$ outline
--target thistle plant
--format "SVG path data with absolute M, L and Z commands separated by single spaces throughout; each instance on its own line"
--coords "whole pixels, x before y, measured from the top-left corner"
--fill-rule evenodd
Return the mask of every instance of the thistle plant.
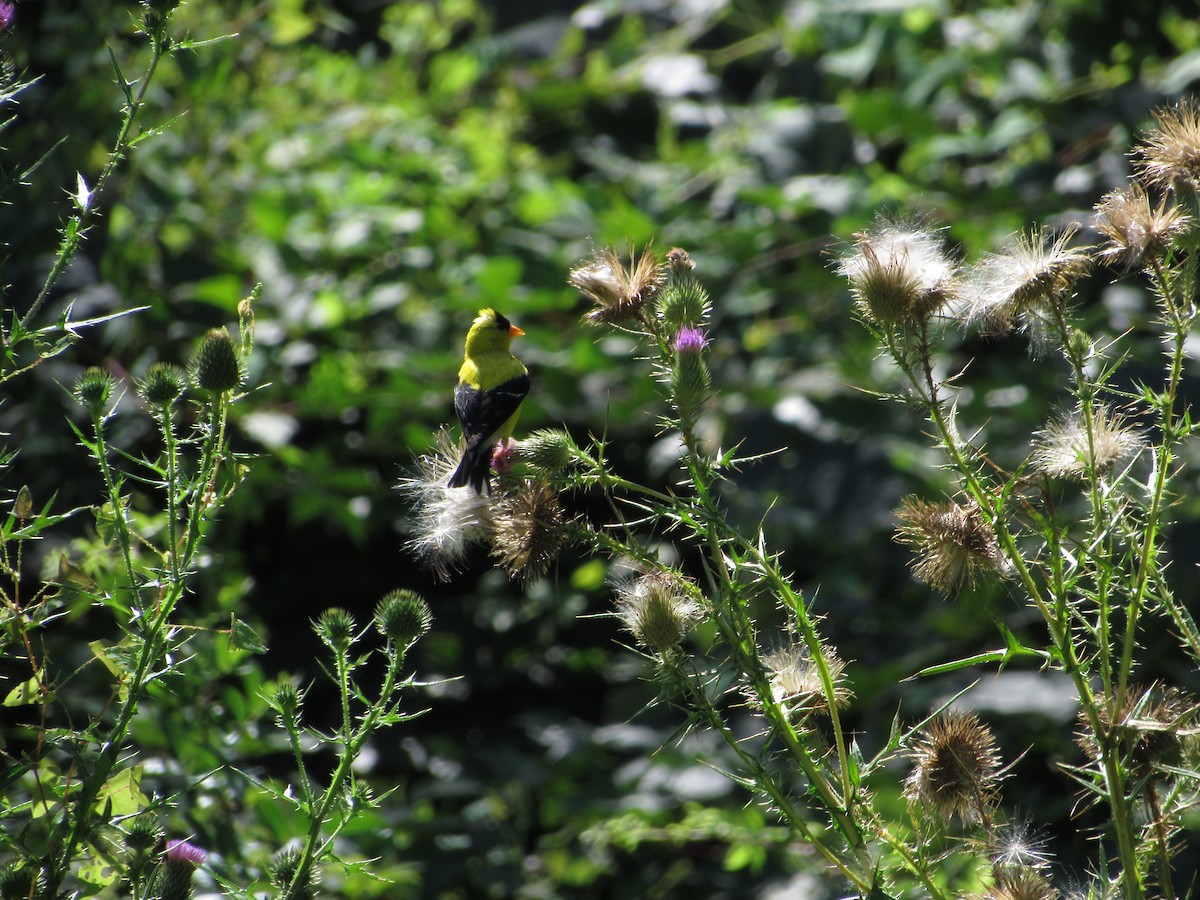
M 1150 621 L 1162 620 L 1193 665 L 1200 660 L 1200 630 L 1170 587 L 1163 544 L 1186 442 L 1195 427 L 1180 398 L 1186 339 L 1195 318 L 1200 119 L 1196 106 L 1184 103 L 1157 116 L 1157 127 L 1134 153 L 1138 170 L 1129 187 L 1099 200 L 1094 223 L 1102 243 L 1086 247 L 1080 229 L 1031 229 L 969 266 L 945 249 L 945 236 L 924 221 L 879 218 L 838 261 L 860 320 L 894 364 L 906 390 L 890 396 L 924 413 L 952 478 L 944 496 L 904 498 L 896 512 L 896 540 L 914 550 L 913 574 L 951 602 L 989 583 L 1014 604 L 1036 612 L 1044 639 L 1028 647 L 1002 627 L 1003 650 L 950 658 L 914 674 L 918 677 L 1032 662 L 1067 675 L 1078 698 L 1078 758 L 1059 763 L 1061 778 L 1078 792 L 1080 806 L 1103 805 L 1107 812 L 1085 896 L 1173 896 L 1172 845 L 1197 797 L 1195 737 L 1199 705 L 1182 687 L 1152 679 L 1139 645 Z M 591 304 L 583 323 L 633 336 L 662 388 L 662 430 L 678 436 L 678 476 L 668 489 L 639 484 L 617 472 L 603 437 L 582 441 L 563 430 L 536 431 L 521 441 L 493 499 L 441 489 L 453 455 L 447 440 L 405 487 L 420 501 L 414 547 L 445 574 L 489 551 L 522 576 L 525 556 L 505 552 L 504 495 L 599 496 L 609 513 L 601 522 L 538 512 L 519 528 L 552 532 L 535 568 L 568 543 L 631 573 L 617 580 L 613 613 L 651 669 L 658 700 L 682 711 L 687 727 L 710 729 L 723 738 L 736 765 L 720 764 L 822 858 L 843 887 L 861 896 L 1059 897 L 1053 859 L 1035 824 L 1006 806 L 1004 784 L 1012 762 L 984 719 L 951 700 L 931 711 L 903 709 L 888 735 L 851 735 L 842 718 L 853 705 L 853 662 L 844 662 L 810 601 L 797 590 L 762 530 L 745 533 L 731 523 L 721 500 L 722 483 L 750 459 L 709 447 L 700 434 L 712 395 L 710 302 L 690 255 L 677 249 L 658 259 L 648 249 L 626 261 L 608 249 L 572 270 L 568 280 Z M 1066 394 L 1053 400 L 1061 410 L 1032 435 L 1024 462 L 1010 471 L 960 431 L 959 380 L 939 376 L 937 341 L 949 326 L 1014 337 L 1063 367 Z M 1084 333 L 1071 300 L 1081 281 L 1104 273 L 1147 278 L 1156 300 L 1166 362 L 1160 384 L 1127 388 L 1117 376 L 1126 357 L 1117 344 Z M 754 743 L 743 741 L 731 720 L 748 707 L 762 722 Z M 897 786 L 909 808 L 904 820 L 876 799 L 882 786 Z M 782 613 L 783 625 L 770 625 L 755 613 L 766 601 Z M 701 648 L 689 635 L 702 622 L 713 638 Z M 909 767 L 899 786 L 894 769 Z
M 39 896 L 57 897 L 78 889 L 67 885 L 106 885 L 114 864 L 113 845 L 124 844 L 121 867 L 131 891 L 155 890 L 165 897 L 190 896 L 191 874 L 205 855 L 192 845 L 177 841 L 157 863 L 152 847 L 159 835 L 152 816 L 162 800 L 153 803 L 137 788 L 143 771 L 129 742 L 134 719 L 153 687 L 180 674 L 193 628 L 185 624 L 189 614 L 182 608 L 206 538 L 221 507 L 243 477 L 245 464 L 230 448 L 227 424 L 230 409 L 241 397 L 232 381 L 206 385 L 202 366 L 190 381 L 180 368 L 162 362 L 150 368 L 135 386 L 157 428 L 158 448 L 152 456 L 137 458 L 110 443 L 109 424 L 124 388 L 108 372 L 89 368 L 75 382 L 73 394 L 86 414 L 86 425 L 71 427 L 98 472 L 102 501 L 90 509 L 104 555 L 86 561 L 61 554 L 57 574 L 30 598 L 22 594 L 27 545 L 58 523 L 85 510 L 54 511 L 53 500 L 38 508 L 28 490 L 20 492 L 0 533 L 0 561 L 8 584 L 0 588 L 6 639 L 21 651 L 29 676 L 4 702 L 29 712 L 21 730 L 30 737 L 5 748 L 12 775 L 4 843 L 41 886 Z M 100 713 L 81 720 L 64 708 L 56 693 L 73 677 L 69 665 L 46 652 L 55 623 L 72 607 L 103 611 L 121 636 L 116 642 L 100 638 L 90 643 L 92 664 L 109 673 L 111 694 Z M 241 307 L 239 360 L 252 346 L 253 318 L 249 298 Z M 163 511 L 157 518 L 133 514 L 134 496 L 159 498 Z M 248 626 L 235 620 L 227 631 L 234 642 L 257 641 Z M 197 361 L 214 352 L 211 334 L 196 349 Z
M 353 767 L 366 745 L 381 729 L 412 720 L 422 713 L 401 712 L 402 692 L 416 684 L 414 677 L 400 674 L 410 648 L 430 629 L 432 618 L 427 602 L 413 591 L 399 589 L 389 593 L 376 604 L 372 626 L 382 640 L 383 676 L 377 689 L 369 692 L 360 673 L 372 655 L 359 649 L 371 628 L 361 628 L 351 613 L 339 607 L 328 608 L 312 625 L 331 662 L 324 669 L 337 691 L 341 720 L 331 734 L 305 722 L 304 692 L 286 677 L 280 680 L 273 693 L 264 698 L 276 715 L 276 722 L 286 735 L 296 767 L 296 786 L 281 787 L 274 783 L 256 782 L 270 797 L 294 810 L 309 826 L 298 842 L 279 851 L 271 860 L 270 875 L 281 900 L 303 900 L 317 896 L 322 864 L 331 860 L 349 870 L 363 865 L 338 858 L 335 852 L 336 841 L 353 819 L 368 809 L 378 807 L 382 797 L 375 797 L 367 783 L 356 776 Z M 336 748 L 336 762 L 324 785 L 306 759 L 306 747 Z
M 851 286 L 860 319 L 894 363 L 908 390 L 895 398 L 922 410 L 953 477 L 946 498 L 906 498 L 897 511 L 897 539 L 916 550 L 913 573 L 952 600 L 964 595 L 981 579 L 1001 580 L 1004 594 L 1038 613 L 1045 642 L 942 666 L 940 672 L 1012 661 L 1014 650 L 1070 677 L 1078 699 L 1081 758 L 1061 764 L 1063 778 L 1076 787 L 1081 804 L 1107 807 L 1107 819 L 1094 896 L 1174 896 L 1185 887 L 1173 880 L 1173 841 L 1198 796 L 1194 744 L 1197 702 L 1179 686 L 1149 682 L 1152 660 L 1141 658 L 1142 637 L 1157 619 L 1175 636 L 1180 651 L 1193 667 L 1200 659 L 1200 634 L 1189 610 L 1172 591 L 1163 539 L 1179 489 L 1184 446 L 1196 428 L 1181 396 L 1187 338 L 1196 315 L 1200 119 L 1195 102 L 1185 101 L 1155 114 L 1156 125 L 1134 151 L 1135 173 L 1129 184 L 1097 202 L 1093 224 L 1101 242 L 1086 246 L 1072 227 L 1055 234 L 1037 227 L 970 266 L 959 265 L 933 230 L 881 217 L 837 264 Z M 1031 452 L 1010 472 L 963 432 L 956 403 L 962 382 L 938 377 L 937 345 L 946 325 L 1026 336 L 1035 352 L 1061 366 L 1067 391 L 1055 400 L 1063 411 L 1030 437 Z M 1133 351 L 1084 332 L 1073 301 L 1077 286 L 1100 266 L 1119 277 L 1144 278 L 1155 300 L 1157 337 L 1166 357 L 1159 381 L 1126 386 L 1120 370 Z M 910 797 L 934 783 L 926 773 L 937 737 L 920 742 Z M 987 830 L 990 804 L 980 791 L 978 811 L 956 810 Z M 997 889 L 1017 897 L 1015 875 L 996 875 Z M 939 272 L 936 289 L 925 282 Z

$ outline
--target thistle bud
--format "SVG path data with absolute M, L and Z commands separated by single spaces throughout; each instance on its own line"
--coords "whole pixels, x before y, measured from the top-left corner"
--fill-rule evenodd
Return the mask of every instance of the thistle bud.
M 564 474 L 574 465 L 573 444 L 569 435 L 562 431 L 548 429 L 535 431 L 522 441 L 519 447 L 519 455 L 535 468 L 552 475 Z
M 225 327 L 208 331 L 192 362 L 193 378 L 197 386 L 213 395 L 217 395 L 235 389 L 242 383 L 243 377 L 240 358 L 236 346 Z
M 695 330 L 694 325 L 707 321 L 710 311 L 710 301 L 707 291 L 688 271 L 674 276 L 659 294 L 657 306 L 657 315 L 669 331 L 679 332 L 683 329 Z
M 679 330 L 674 342 L 674 353 L 671 372 L 671 397 L 680 419 L 681 426 L 689 430 L 698 419 L 702 407 L 711 394 L 711 375 L 702 353 L 707 344 L 707 339 L 703 331 L 697 328 L 686 326 Z
M 41 900 L 45 891 L 45 880 L 42 872 L 20 862 L 10 862 L 0 870 L 0 900 Z
M 273 856 L 269 865 L 269 872 L 272 882 L 282 891 L 292 888 L 286 895 L 301 900 L 305 900 L 314 896 L 313 890 L 315 881 L 311 868 L 297 876 L 302 857 L 300 850 L 293 847 L 280 851 Z
M 295 724 L 298 718 L 298 713 L 303 700 L 302 693 L 291 680 L 285 679 L 279 682 L 272 698 L 272 705 L 279 715 L 280 725 L 285 728 L 288 724 Z
M 184 840 L 173 840 L 168 844 L 155 886 L 160 900 L 188 900 L 192 895 L 192 881 L 195 869 L 205 862 L 207 855 L 204 850 Z
M 147 853 L 158 844 L 162 837 L 162 830 L 156 817 L 151 814 L 142 814 L 133 819 L 125 838 L 126 846 L 136 853 L 142 854 Z
M 74 391 L 77 401 L 87 409 L 94 416 L 102 415 L 109 400 L 114 382 L 112 376 L 107 372 L 101 369 L 93 367 L 86 370 L 77 380 Z
M 429 631 L 432 621 L 432 616 L 428 603 L 412 590 L 394 590 L 383 597 L 376 606 L 375 615 L 375 626 L 382 635 L 399 647 L 406 647 Z
M 356 624 L 354 619 L 348 611 L 339 607 L 330 607 L 321 614 L 314 626 L 319 637 L 336 653 L 342 653 L 348 650 L 354 639 Z
M 174 403 L 185 392 L 187 381 L 186 373 L 179 367 L 168 363 L 154 363 L 138 385 L 138 393 L 149 406 L 155 409 L 164 409 Z

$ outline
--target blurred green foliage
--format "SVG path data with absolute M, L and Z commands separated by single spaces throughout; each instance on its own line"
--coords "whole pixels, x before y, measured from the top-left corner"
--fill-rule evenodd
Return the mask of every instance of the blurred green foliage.
M 960 684 L 897 682 L 926 664 L 991 647 L 998 618 L 1018 632 L 1030 622 L 1001 592 L 946 606 L 909 578 L 904 554 L 889 544 L 892 506 L 904 492 L 941 490 L 920 425 L 860 389 L 891 386 L 829 265 L 830 253 L 882 208 L 927 212 L 970 259 L 1025 224 L 1083 222 L 1091 205 L 1128 171 L 1127 148 L 1153 107 L 1193 88 L 1200 75 L 1200 32 L 1185 0 L 853 3 L 787 2 L 527 3 L 226 0 L 182 5 L 176 21 L 195 42 L 237 35 L 175 56 L 156 79 L 145 124 L 163 128 L 139 146 L 101 204 L 105 213 L 55 298 L 90 316 L 145 305 L 150 309 L 86 336 L 73 353 L 39 369 L 5 399 L 0 425 L 22 449 L 11 477 L 66 507 L 94 501 L 97 487 L 73 477 L 68 385 L 84 366 L 103 365 L 125 380 L 160 359 L 179 362 L 206 328 L 227 322 L 252 284 L 263 282 L 252 382 L 267 385 L 236 411 L 237 443 L 261 455 L 230 505 L 196 600 L 198 623 L 249 617 L 271 639 L 265 661 L 215 641 L 196 643 L 196 665 L 214 676 L 137 723 L 137 739 L 162 753 L 158 790 L 189 792 L 175 829 L 220 852 L 233 874 L 264 862 L 290 828 L 224 764 L 286 772 L 288 756 L 260 734 L 263 684 L 290 670 L 307 680 L 315 646 L 306 621 L 334 602 L 364 612 L 384 591 L 402 584 L 435 596 L 435 629 L 413 655 L 422 676 L 462 677 L 429 690 L 431 713 L 376 750 L 371 771 L 399 793 L 351 834 L 358 855 L 414 896 L 663 896 L 688 889 L 707 896 L 793 882 L 815 866 L 730 785 L 699 772 L 669 715 L 639 713 L 653 690 L 616 635 L 601 569 L 573 559 L 524 593 L 484 567 L 438 587 L 403 554 L 407 513 L 391 485 L 452 415 L 450 393 L 466 326 L 477 307 L 495 304 L 529 333 L 518 349 L 536 377 L 521 428 L 563 423 L 577 433 L 605 432 L 631 474 L 662 484 L 674 477 L 656 433 L 657 385 L 628 360 L 629 346 L 580 325 L 582 305 L 564 282 L 569 267 L 603 245 L 687 247 L 715 298 L 713 369 L 720 396 L 705 427 L 712 443 L 780 453 L 735 477 L 726 500 L 736 519 L 765 524 L 848 660 L 864 732 L 885 731 L 900 699 L 914 715 Z M 7 308 L 22 312 L 40 281 L 76 172 L 95 173 L 120 118 L 109 53 L 134 57 L 127 1 L 21 5 L 1 48 L 15 69 L 39 78 L 4 131 L 5 172 L 23 169 L 68 136 L 1 211 Z M 971 366 L 961 419 L 1012 463 L 1054 407 L 1060 374 L 1013 343 L 961 339 L 942 360 L 947 373 Z M 1022 769 L 1015 789 L 1030 809 L 1045 810 L 1066 869 L 1083 840 L 1057 783 Z M 1136 288 L 1118 284 L 1079 298 L 1093 324 L 1137 339 L 1149 307 Z M 1070 725 L 1017 707 L 999 728 L 1009 759 L 1037 741 L 1070 756 Z M 398 896 L 397 889 L 354 875 L 325 886 L 342 897 Z M 1196 559 L 1195 499 L 1182 500 L 1179 560 Z M 136 454 L 145 425 L 118 414 L 112 438 Z M 216 773 L 201 784 L 180 783 L 172 760 Z M 94 639 L 81 609 L 67 623 L 84 641 Z M 1190 565 L 1179 565 L 1180 597 L 1195 587 Z M 1130 370 L 1158 364 L 1153 347 Z

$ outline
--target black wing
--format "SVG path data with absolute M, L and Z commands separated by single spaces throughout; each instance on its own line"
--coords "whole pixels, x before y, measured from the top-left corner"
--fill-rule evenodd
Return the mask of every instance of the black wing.
M 487 488 L 492 454 L 491 440 L 500 427 L 515 411 L 529 391 L 530 384 L 528 375 L 522 375 L 485 392 L 460 382 L 455 391 L 455 409 L 461 424 L 466 445 L 459 465 L 448 483 L 449 488 L 469 485 L 479 494 Z
M 502 424 L 514 413 L 530 390 L 530 380 L 526 373 L 489 390 L 481 390 L 462 383 L 458 384 L 455 391 L 455 408 L 468 450 L 489 441 Z

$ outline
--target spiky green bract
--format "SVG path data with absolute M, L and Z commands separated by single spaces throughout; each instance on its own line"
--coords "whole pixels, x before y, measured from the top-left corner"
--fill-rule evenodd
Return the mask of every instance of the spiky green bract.
M 711 395 L 711 375 L 703 354 L 707 341 L 701 329 L 688 326 L 680 328 L 674 341 L 671 374 L 671 398 L 679 416 L 681 427 L 690 431 L 699 417 L 705 403 Z
M 346 610 L 339 607 L 330 607 L 321 614 L 314 626 L 319 637 L 336 653 L 341 653 L 346 651 L 354 640 L 356 627 L 355 618 Z
M 92 415 L 102 415 L 109 400 L 114 382 L 112 376 L 107 372 L 101 369 L 93 367 L 88 369 L 77 379 L 74 390 L 74 394 L 79 403 L 85 407 Z
M 570 436 L 565 432 L 552 429 L 534 431 L 518 445 L 518 455 L 533 467 L 548 475 L 564 475 L 576 464 L 575 446 Z
M 400 589 L 386 594 L 378 603 L 375 610 L 375 626 L 380 633 L 399 647 L 406 647 L 429 631 L 432 621 L 432 616 L 428 603 L 419 595 L 412 590 Z
M 156 817 L 152 814 L 146 813 L 135 818 L 130 825 L 125 840 L 126 845 L 132 850 L 143 853 L 147 852 L 155 846 L 163 836 L 161 827 Z
M 269 872 L 272 882 L 282 890 L 287 890 L 287 896 L 296 900 L 305 900 L 314 896 L 314 886 L 317 880 L 310 867 L 296 877 L 304 854 L 297 848 L 287 848 L 274 855 L 270 861 Z
M 155 895 L 161 900 L 187 900 L 193 896 L 192 880 L 196 867 L 204 863 L 207 854 L 200 848 L 186 841 L 176 840 L 169 843 L 155 881 Z
M 298 722 L 300 709 L 303 702 L 303 694 L 290 679 L 285 678 L 279 682 L 271 699 L 271 705 L 278 715 L 281 727 L 293 726 Z
M 670 278 L 658 294 L 657 313 L 667 332 L 674 333 L 685 327 L 694 327 L 702 325 L 707 321 L 710 311 L 710 302 L 708 292 L 693 276 L 689 267 L 670 267 Z
M 5 900 L 41 900 L 44 893 L 44 880 L 42 873 L 20 862 L 13 862 L 6 865 L 0 872 L 0 899 Z
M 202 342 L 192 362 L 193 379 L 199 388 L 215 395 L 236 389 L 243 381 L 243 371 L 239 352 L 227 330 L 223 328 L 210 330 Z
M 138 393 L 149 406 L 156 409 L 168 408 L 185 392 L 187 384 L 187 376 L 183 369 L 170 363 L 161 362 L 152 365 L 138 385 Z

